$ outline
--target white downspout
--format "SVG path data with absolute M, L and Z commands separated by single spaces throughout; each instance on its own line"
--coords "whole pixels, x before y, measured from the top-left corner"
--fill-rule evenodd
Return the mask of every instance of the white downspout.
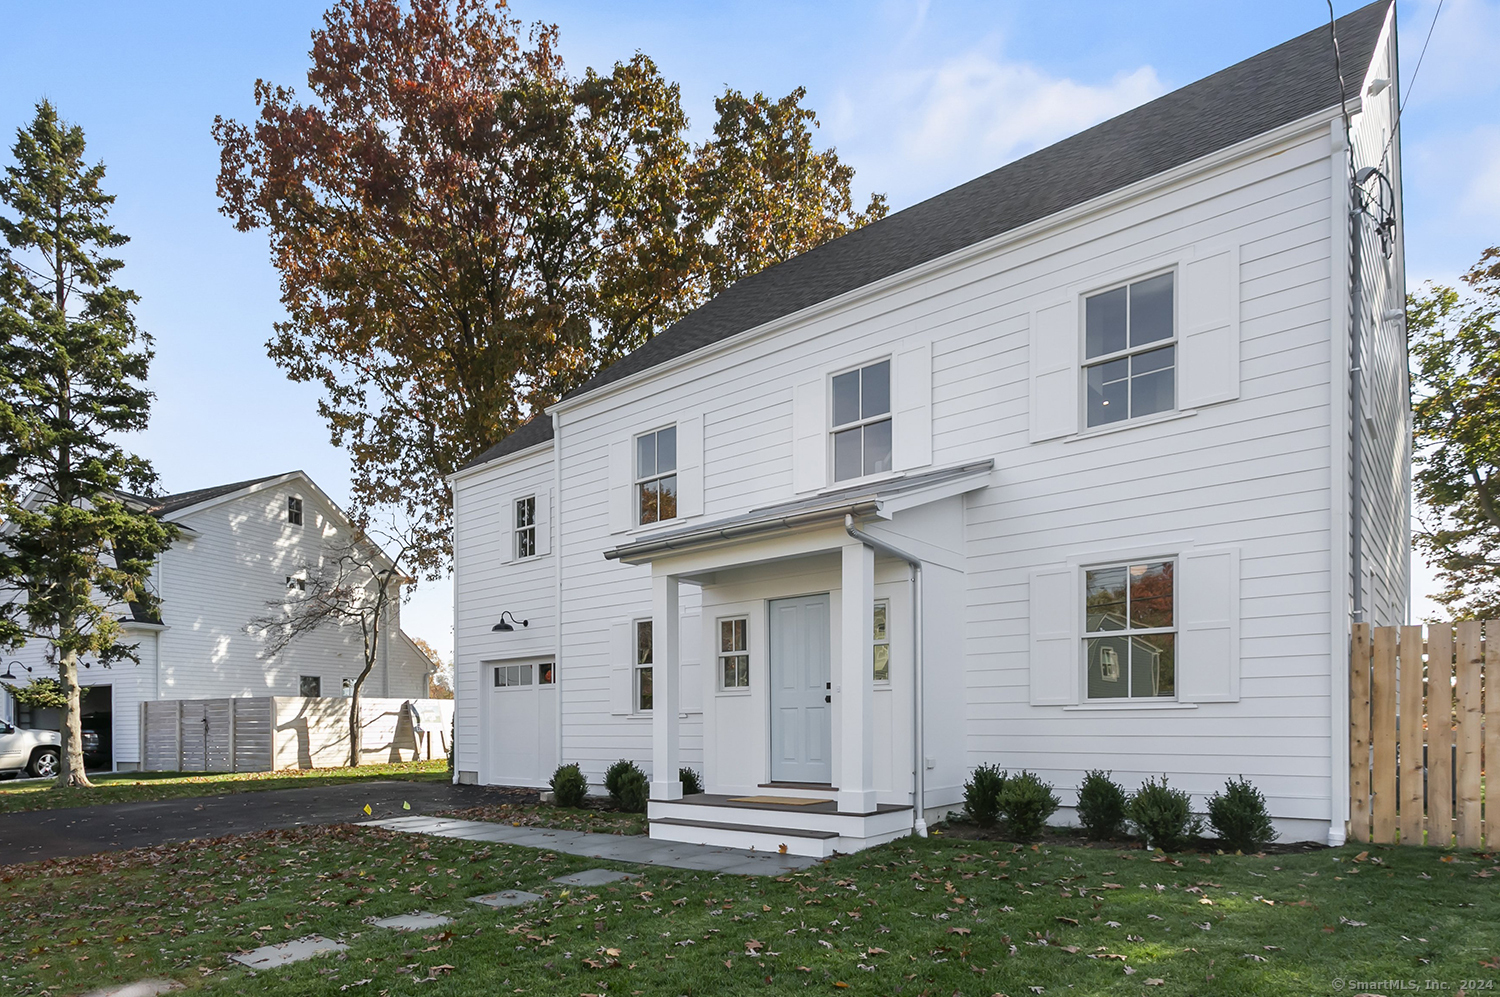
M 561 414 L 553 411 L 553 471 L 552 506 L 549 518 L 549 527 L 553 532 L 550 548 L 554 563 L 554 634 L 553 691 L 555 702 L 555 766 L 564 765 L 563 741 L 562 646 L 563 634 L 562 621 L 563 575 L 562 561 L 563 535 L 561 511 L 562 502 L 561 447 Z M 550 774 L 542 772 L 542 777 L 550 780 Z
M 911 569 L 913 616 L 913 758 L 914 771 L 913 800 L 914 817 L 913 832 L 920 837 L 928 837 L 928 828 L 925 818 L 925 739 L 924 706 L 922 561 L 860 530 L 855 526 L 853 516 L 845 514 L 845 528 L 849 536 L 880 552 L 908 563 Z

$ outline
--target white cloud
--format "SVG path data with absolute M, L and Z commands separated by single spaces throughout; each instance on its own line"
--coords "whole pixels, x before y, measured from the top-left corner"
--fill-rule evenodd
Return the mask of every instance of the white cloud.
M 930 65 L 895 69 L 882 76 L 845 87 L 836 97 L 828 122 L 830 136 L 859 168 L 862 180 L 889 194 L 898 208 L 962 182 L 1158 96 L 1165 89 L 1152 66 L 1141 66 L 1103 83 L 1086 83 L 1055 75 L 1026 62 L 1005 59 L 992 45 L 983 45 Z

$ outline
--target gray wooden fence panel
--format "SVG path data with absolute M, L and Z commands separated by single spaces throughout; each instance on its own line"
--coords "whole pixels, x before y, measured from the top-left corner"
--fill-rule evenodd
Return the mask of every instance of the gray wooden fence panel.
M 203 701 L 206 714 L 205 735 L 205 770 L 215 772 L 232 772 L 233 759 L 232 701 L 228 699 L 212 699 Z
M 181 734 L 180 771 L 208 771 L 208 722 L 206 700 L 181 700 Z
M 176 701 L 148 701 L 144 703 L 143 740 L 145 747 L 143 762 L 146 770 L 164 771 L 175 770 L 178 766 L 178 705 Z
M 252 699 L 234 699 L 234 771 L 248 772 L 269 771 L 273 768 L 271 755 L 272 739 L 272 718 L 271 699 L 263 697 Z

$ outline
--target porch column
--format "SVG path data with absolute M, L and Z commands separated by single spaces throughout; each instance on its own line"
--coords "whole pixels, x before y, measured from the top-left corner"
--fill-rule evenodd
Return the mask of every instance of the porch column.
M 876 794 L 874 785 L 873 684 L 874 550 L 860 542 L 842 546 L 842 605 L 841 654 L 837 674 L 841 728 L 837 804 L 839 812 L 870 813 L 876 809 Z
M 653 764 L 650 796 L 654 800 L 675 800 L 683 797 L 679 773 L 680 760 L 679 739 L 679 689 L 680 626 L 678 580 L 675 576 L 657 575 L 652 578 L 652 684 Z

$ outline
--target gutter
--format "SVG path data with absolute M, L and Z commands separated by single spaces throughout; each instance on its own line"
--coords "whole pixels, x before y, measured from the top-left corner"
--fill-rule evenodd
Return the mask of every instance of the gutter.
M 654 541 L 645 541 L 615 548 L 604 552 L 604 558 L 629 563 L 635 559 L 704 545 L 716 542 L 737 540 L 760 534 L 836 521 L 878 514 L 881 509 L 881 501 L 871 498 L 856 503 L 816 509 L 779 517 L 723 527 L 711 528 Z M 909 560 L 905 555 L 893 555 Z
M 924 838 L 928 836 L 928 829 L 925 819 L 925 751 L 923 641 L 923 608 L 922 561 L 856 528 L 853 514 L 846 514 L 844 518 L 845 529 L 848 535 L 879 552 L 906 562 L 910 565 L 913 596 L 913 745 L 914 780 L 913 789 L 914 817 L 913 834 Z

